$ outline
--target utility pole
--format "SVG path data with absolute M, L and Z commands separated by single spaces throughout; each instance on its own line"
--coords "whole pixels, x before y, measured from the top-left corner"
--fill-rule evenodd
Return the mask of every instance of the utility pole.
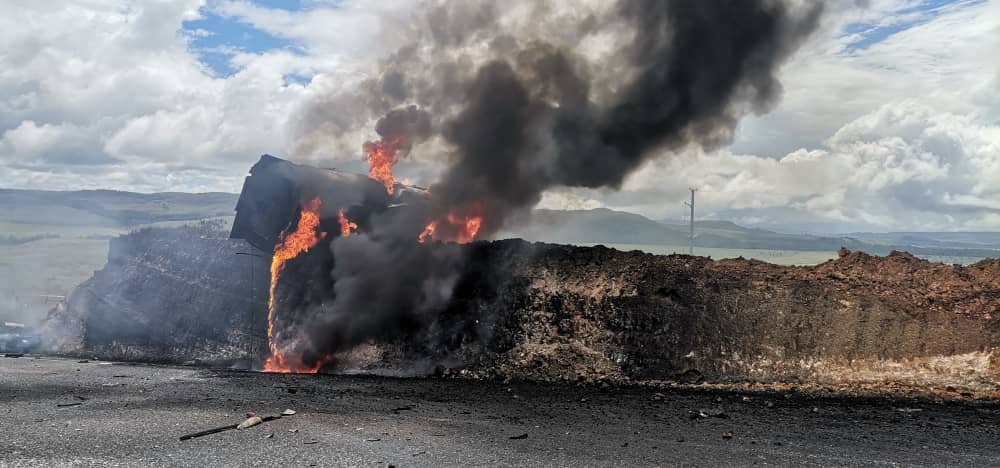
M 686 202 L 685 203 L 690 209 L 690 217 L 689 224 L 690 228 L 689 239 L 689 255 L 693 256 L 694 252 L 694 233 L 695 225 L 694 227 L 695 219 L 695 192 L 698 190 L 694 188 L 689 188 L 691 194 L 691 198 L 690 203 Z

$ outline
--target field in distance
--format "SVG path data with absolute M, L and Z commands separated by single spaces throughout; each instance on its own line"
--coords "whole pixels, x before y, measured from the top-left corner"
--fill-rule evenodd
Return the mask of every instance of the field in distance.
M 805 266 L 816 265 L 838 257 L 837 252 L 783 250 L 761 249 L 738 249 L 695 247 L 694 252 L 695 256 L 705 256 L 715 260 L 741 258 L 757 260 L 784 266 Z M 602 245 L 622 251 L 629 251 L 636 250 L 657 255 L 688 254 L 688 246 L 645 244 L 607 243 L 576 243 L 573 245 L 588 246 Z M 950 256 L 918 255 L 918 257 L 932 262 L 967 265 L 980 261 L 988 257 L 966 256 Z
M 694 254 L 698 256 L 704 256 L 717 260 L 722 259 L 741 258 L 759 260 L 779 265 L 814 265 L 837 258 L 837 252 L 779 250 L 761 249 L 739 249 L 695 247 Z M 602 245 L 622 251 L 629 251 L 636 250 L 659 255 L 688 254 L 688 246 L 645 244 L 610 243 L 597 244 L 593 243 L 581 243 L 575 245 L 588 246 Z

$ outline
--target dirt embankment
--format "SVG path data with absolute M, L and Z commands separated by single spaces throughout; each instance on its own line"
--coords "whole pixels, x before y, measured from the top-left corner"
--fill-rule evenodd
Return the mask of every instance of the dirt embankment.
M 529 246 L 516 240 L 476 246 L 482 264 L 505 265 L 497 297 L 482 301 L 460 290 L 458 296 L 498 319 L 487 363 L 477 369 L 487 375 L 538 379 L 583 378 L 840 383 L 896 381 L 921 385 L 990 387 L 1000 379 L 992 348 L 998 344 L 995 314 L 1000 303 L 1000 262 L 991 259 L 968 267 L 934 264 L 901 252 L 884 257 L 844 252 L 841 258 L 813 267 L 782 267 L 756 261 L 740 260 L 713 261 L 700 257 L 652 255 L 608 249 L 542 245 Z
M 219 364 L 248 359 L 258 349 L 266 346 L 265 337 L 269 258 L 242 241 L 229 240 L 211 224 L 190 227 L 143 229 L 111 240 L 107 264 L 70 294 L 65 305 L 51 311 L 46 326 L 47 336 L 60 351 L 88 356 L 99 356 L 106 359 L 179 363 L 195 360 Z
M 342 368 L 379 369 L 405 373 L 418 361 L 426 369 L 473 377 L 545 380 L 588 380 L 843 383 L 899 382 L 927 387 L 963 386 L 985 390 L 1000 382 L 998 307 L 1000 303 L 1000 261 L 990 260 L 966 267 L 935 264 L 899 252 L 883 258 L 845 251 L 841 258 L 813 267 L 782 267 L 752 260 L 716 260 L 678 255 L 661 256 L 596 247 L 588 248 L 510 241 L 478 242 L 467 246 L 468 260 L 449 307 L 415 334 L 397 343 L 374 343 L 347 355 Z M 250 334 L 264 335 L 265 313 L 251 317 L 247 309 L 265 311 L 267 259 L 236 255 L 247 247 L 229 240 L 156 231 L 122 237 L 113 244 L 108 265 L 73 293 L 66 310 L 53 316 L 53 324 L 75 324 L 79 347 L 112 357 L 181 362 L 196 359 L 215 361 L 262 358 L 263 342 L 249 340 Z M 255 301 L 249 300 L 251 264 L 255 265 Z

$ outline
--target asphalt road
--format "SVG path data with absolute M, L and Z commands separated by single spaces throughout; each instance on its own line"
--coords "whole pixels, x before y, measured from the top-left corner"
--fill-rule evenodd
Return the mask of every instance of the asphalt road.
M 750 393 L 536 384 L 510 384 L 432 379 L 395 379 L 375 377 L 274 375 L 234 371 L 106 363 L 25 356 L 17 359 L 0 358 L 0 466 L 397 466 L 747 466 L 754 465 L 809 466 L 901 465 L 906 466 L 1000 466 L 997 424 L 1000 408 L 997 403 L 878 398 L 817 397 L 798 393 Z M 290 407 L 298 413 L 243 430 L 232 430 L 184 441 L 179 436 L 242 421 L 248 411 L 273 416 Z

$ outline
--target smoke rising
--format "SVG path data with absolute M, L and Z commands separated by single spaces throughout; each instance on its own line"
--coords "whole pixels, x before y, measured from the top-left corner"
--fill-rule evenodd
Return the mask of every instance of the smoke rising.
M 511 216 L 533 208 L 552 187 L 620 187 L 626 177 L 647 161 L 693 144 L 710 149 L 729 143 L 742 115 L 766 112 L 781 95 L 776 70 L 817 26 L 822 3 L 801 4 L 771 0 L 623 0 L 616 3 L 574 2 L 529 2 L 445 1 L 426 4 L 412 43 L 381 61 L 381 74 L 348 91 L 321 97 L 303 108 L 295 120 L 300 150 L 313 152 L 332 131 L 347 138 L 380 116 L 375 131 L 382 137 L 398 133 L 415 136 L 412 157 L 439 161 L 446 167 L 431 186 L 429 207 L 401 220 L 373 224 L 369 233 L 333 241 L 335 298 L 308 328 L 311 345 L 321 352 L 337 352 L 366 340 L 391 336 L 393 330 L 415 330 L 447 303 L 462 266 L 455 246 L 421 245 L 413 242 L 427 221 L 451 214 L 483 213 L 480 239 L 498 231 Z
M 785 3 L 762 1 L 647 1 L 621 1 L 616 13 L 635 28 L 630 45 L 621 51 L 636 74 L 603 105 L 592 100 L 588 67 L 571 53 L 544 43 L 534 43 L 519 51 L 513 61 L 495 60 L 482 67 L 466 89 L 463 111 L 443 125 L 443 137 L 455 147 L 456 160 L 432 190 L 445 206 L 456 206 L 468 200 L 488 200 L 492 207 L 488 232 L 498 229 L 509 211 L 533 207 L 546 189 L 554 186 L 619 187 L 627 176 L 649 158 L 692 144 L 713 148 L 730 142 L 739 117 L 747 111 L 765 112 L 779 96 L 780 85 L 774 75 L 776 67 L 816 25 L 821 7 L 813 7 L 801 18 L 792 17 Z

